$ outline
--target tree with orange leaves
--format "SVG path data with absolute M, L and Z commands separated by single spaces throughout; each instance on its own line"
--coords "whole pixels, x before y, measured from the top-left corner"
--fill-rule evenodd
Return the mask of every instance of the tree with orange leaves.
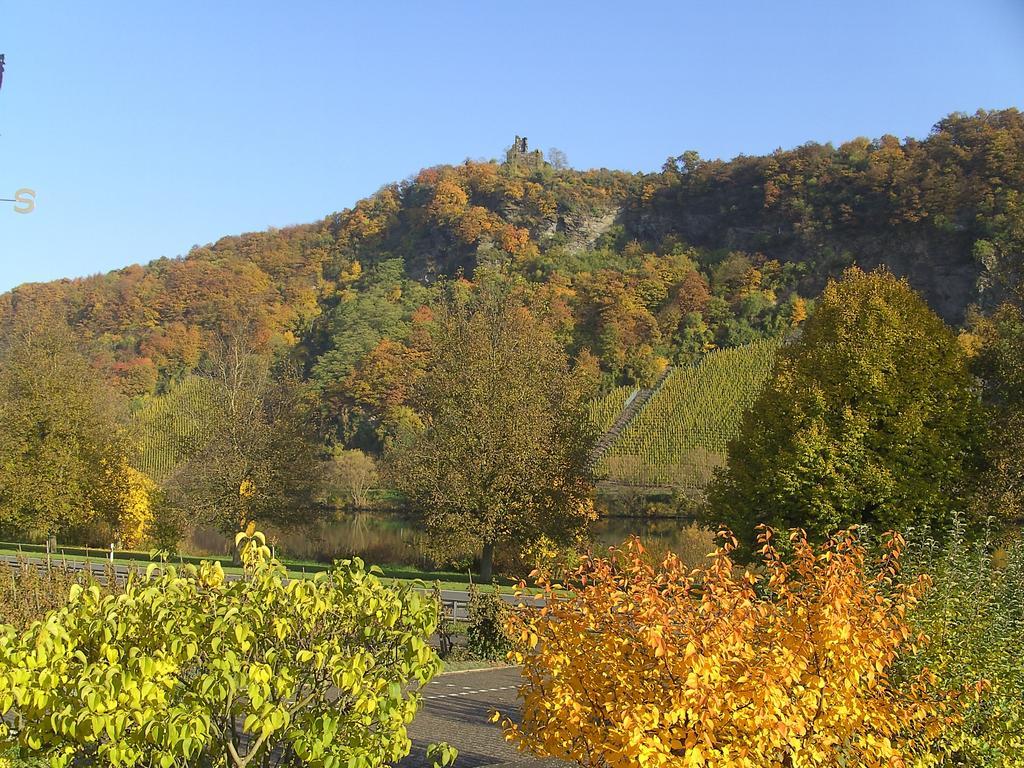
M 947 721 L 955 719 L 957 697 L 943 697 L 929 671 L 903 680 L 895 671 L 900 657 L 918 644 L 905 616 L 927 586 L 925 578 L 907 584 L 898 578 L 903 539 L 889 534 L 880 563 L 868 564 L 865 548 L 849 530 L 815 550 L 801 530 L 792 533 L 785 548 L 776 545 L 768 528 L 759 535 L 761 568 L 741 571 L 730 557 L 738 542 L 729 534 L 702 567 L 690 571 L 674 554 L 655 566 L 635 538 L 605 558 L 586 558 L 572 579 L 573 594 L 558 596 L 560 586 L 545 582 L 546 607 L 522 612 L 511 620 L 526 649 L 512 654 L 524 667 L 522 722 L 505 721 L 506 737 L 521 748 L 595 768 L 647 766 L 711 766 L 715 768 L 762 768 L 766 766 L 896 766 L 912 764 Z
M 425 354 L 391 338 L 383 338 L 357 365 L 344 382 L 344 390 L 354 403 L 377 414 L 385 414 L 391 409 L 406 402 L 412 388 L 422 374 L 425 363 Z

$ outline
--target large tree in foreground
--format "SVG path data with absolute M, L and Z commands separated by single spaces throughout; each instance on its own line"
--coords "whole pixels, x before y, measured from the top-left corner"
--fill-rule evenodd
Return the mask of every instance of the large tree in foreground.
M 728 469 L 711 486 L 708 507 L 712 522 L 725 523 L 750 542 L 756 524 L 763 522 L 778 528 L 805 527 L 823 535 L 855 523 L 872 523 L 889 530 L 924 524 L 943 527 L 950 511 L 962 505 L 965 481 L 975 457 L 980 424 L 978 400 L 964 353 L 954 334 L 907 284 L 884 271 L 866 273 L 854 268 L 827 286 L 801 337 L 782 350 L 770 384 L 743 421 L 740 434 L 730 445 Z
M 564 541 L 584 525 L 590 513 L 589 495 L 593 484 L 587 458 L 593 437 L 584 409 L 586 389 L 549 325 L 527 306 L 519 288 L 500 275 L 483 274 L 473 292 L 458 283 L 448 298 L 436 307 L 431 358 L 414 394 L 413 403 L 425 426 L 394 439 L 386 457 L 391 480 L 424 515 L 431 534 L 480 546 L 482 579 L 490 580 L 495 547 L 508 543 L 525 544 L 543 535 Z

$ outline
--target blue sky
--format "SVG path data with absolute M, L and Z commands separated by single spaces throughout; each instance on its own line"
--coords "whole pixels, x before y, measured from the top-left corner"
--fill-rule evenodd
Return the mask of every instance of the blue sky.
M 24 186 L 38 191 L 36 212 L 20 216 L 0 202 L 0 291 L 24 282 L 85 275 L 183 252 L 224 235 L 316 220 L 426 166 L 499 156 L 517 133 L 537 147 L 563 149 L 573 166 L 656 171 L 667 157 L 694 148 L 707 158 L 762 153 L 812 140 L 840 142 L 860 135 L 924 136 L 938 119 L 953 111 L 1024 106 L 1024 2 L 1017 0 L 810 2 L 531 2 L 432 3 L 199 2 L 0 2 L 0 50 L 8 59 L 0 101 L 0 198 Z

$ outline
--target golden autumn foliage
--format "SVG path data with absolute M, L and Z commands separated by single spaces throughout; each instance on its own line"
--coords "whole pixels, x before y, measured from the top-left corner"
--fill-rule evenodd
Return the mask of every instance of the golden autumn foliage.
M 806 300 L 798 296 L 793 299 L 791 322 L 794 326 L 798 325 L 807 319 L 808 313 L 807 311 Z
M 339 378 L 332 356 L 357 357 L 385 336 L 401 341 L 394 324 L 381 323 L 367 343 L 364 327 L 349 323 L 350 299 L 377 293 L 375 274 L 382 263 L 401 259 L 402 321 L 419 303 L 428 303 L 437 276 L 450 277 L 511 254 L 511 266 L 539 286 L 561 279 L 572 287 L 572 349 L 591 348 L 615 383 L 630 383 L 626 363 L 644 343 L 679 365 L 692 363 L 710 345 L 729 347 L 782 333 L 802 315 L 789 300 L 803 287 L 823 284 L 843 260 L 831 256 L 857 252 L 860 261 L 901 267 L 893 242 L 928 244 L 940 262 L 962 266 L 958 278 L 940 286 L 924 271 L 913 280 L 956 323 L 970 303 L 993 307 L 1020 283 L 1024 206 L 1023 114 L 1012 110 L 949 115 L 925 140 L 857 139 L 837 147 L 812 143 L 764 156 L 741 155 L 731 161 L 707 160 L 690 151 L 669 159 L 660 172 L 586 171 L 479 161 L 426 169 L 409 179 L 386 186 L 350 208 L 308 224 L 220 238 L 185 255 L 78 279 L 24 285 L 0 296 L 0 327 L 34 307 L 52 307 L 68 321 L 91 359 L 131 397 L 164 390 L 194 371 L 220 338 L 242 324 L 253 324 L 253 339 L 275 348 L 280 339 L 314 370 L 320 361 L 331 381 L 344 377 L 357 360 L 346 360 Z M 690 276 L 654 288 L 644 252 L 662 266 L 692 247 Z M 615 293 L 627 293 L 607 309 Z
M 96 503 L 83 521 L 101 541 L 114 541 L 121 547 L 135 547 L 147 541 L 152 530 L 159 491 L 156 483 L 148 474 L 133 467 L 125 455 L 100 462 L 102 473 L 102 483 L 98 491 Z
M 122 545 L 127 547 L 136 546 L 146 540 L 154 519 L 153 506 L 153 498 L 157 491 L 156 483 L 147 475 L 125 463 L 122 468 L 123 477 L 117 487 L 120 505 L 120 512 L 116 534 Z
M 425 352 L 385 337 L 370 351 L 344 381 L 346 396 L 359 405 L 370 407 L 383 414 L 406 402 L 412 389 L 422 374 L 425 363 Z
M 714 768 L 762 768 L 766 766 L 899 766 L 916 764 L 940 729 L 955 718 L 957 697 L 944 697 L 928 670 L 911 678 L 897 673 L 897 660 L 918 643 L 905 617 L 927 585 L 924 579 L 906 585 L 897 578 L 903 539 L 888 535 L 881 563 L 868 565 L 864 547 L 847 531 L 816 551 L 801 531 L 792 534 L 783 558 L 768 529 L 761 532 L 760 568 L 741 571 L 730 557 L 737 542 L 729 535 L 701 568 L 690 570 L 674 555 L 652 565 L 636 538 L 604 558 L 586 558 L 571 579 L 573 594 L 555 599 L 559 586 L 545 581 L 546 606 L 511 619 L 526 649 L 512 654 L 524 667 L 522 723 L 505 720 L 506 737 L 523 749 L 592 767 L 707 766 Z
M 460 215 L 468 203 L 468 197 L 465 191 L 454 178 L 443 178 L 437 185 L 434 191 L 434 197 L 430 207 L 432 215 L 441 220 L 454 220 Z
M 486 233 L 493 229 L 495 225 L 495 217 L 486 208 L 479 206 L 470 206 L 457 221 L 455 228 L 460 240 L 465 243 L 475 243 Z
M 524 255 L 529 249 L 531 245 L 530 236 L 528 230 L 510 225 L 506 224 L 501 228 L 500 235 L 500 243 L 502 248 L 509 253 L 515 256 Z

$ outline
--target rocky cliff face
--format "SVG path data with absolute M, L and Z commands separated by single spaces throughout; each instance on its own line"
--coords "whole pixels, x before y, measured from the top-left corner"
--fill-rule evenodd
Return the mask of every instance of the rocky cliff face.
M 840 276 L 847 267 L 856 265 L 868 270 L 883 266 L 898 276 L 907 278 L 911 284 L 947 322 L 956 325 L 962 323 L 970 306 L 992 307 L 1005 298 L 1016 279 L 1008 276 L 1009 261 L 994 258 L 988 266 L 973 255 L 975 239 L 967 232 L 941 232 L 925 226 L 913 225 L 894 227 L 882 231 L 849 229 L 841 232 L 799 234 L 771 222 L 748 224 L 730 223 L 723 226 L 723 217 L 699 211 L 676 211 L 669 215 L 649 209 L 627 214 L 627 234 L 642 241 L 657 242 L 670 234 L 685 242 L 714 251 L 741 251 L 804 266 L 805 273 L 800 285 L 802 295 L 816 295 L 830 278 Z
M 611 229 L 620 218 L 622 210 L 619 206 L 596 214 L 580 215 L 565 215 L 558 219 L 556 230 L 564 234 L 566 238 L 566 247 L 571 252 L 577 252 L 593 248 L 600 237 Z
M 952 325 L 961 324 L 970 305 L 979 303 L 985 298 L 979 294 L 978 285 L 982 270 L 971 256 L 969 243 L 955 242 L 960 238 L 937 238 L 909 232 L 901 236 L 881 239 L 873 238 L 858 238 L 842 243 L 852 262 L 868 270 L 884 265 L 897 276 L 906 277 L 913 287 L 923 295 L 935 311 Z

